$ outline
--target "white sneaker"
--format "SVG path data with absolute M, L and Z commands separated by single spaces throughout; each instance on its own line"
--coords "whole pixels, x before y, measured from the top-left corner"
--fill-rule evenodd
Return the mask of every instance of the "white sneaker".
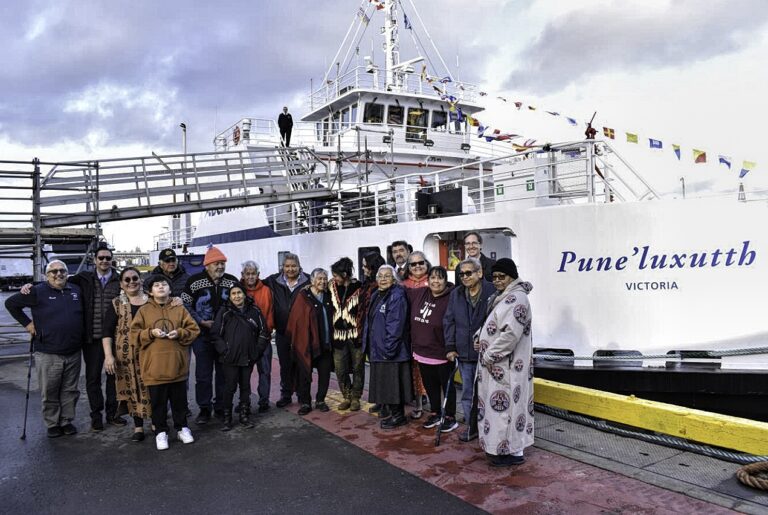
M 187 444 L 193 443 L 195 441 L 193 435 L 188 427 L 184 427 L 177 433 L 177 437 L 182 443 Z
M 167 432 L 161 432 L 156 435 L 156 446 L 157 450 L 166 450 L 169 448 L 168 437 Z

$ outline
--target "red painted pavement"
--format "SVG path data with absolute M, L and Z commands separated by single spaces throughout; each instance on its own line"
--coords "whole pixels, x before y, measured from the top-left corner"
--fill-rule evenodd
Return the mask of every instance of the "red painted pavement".
M 378 417 L 367 413 L 368 404 L 359 412 L 339 411 L 335 408 L 342 399 L 333 380 L 327 401 L 332 410 L 327 413 L 313 411 L 304 417 L 308 421 L 368 452 L 490 513 L 573 513 L 584 514 L 612 512 L 619 513 L 734 513 L 721 507 L 533 447 L 526 449 L 526 464 L 504 469 L 491 468 L 476 441 L 464 444 L 457 439 L 464 426 L 441 437 L 441 446 L 434 448 L 435 430 L 420 427 L 426 417 L 395 430 L 381 430 Z M 275 358 L 272 371 L 272 400 L 279 398 L 279 364 Z M 257 374 L 255 370 L 251 385 L 255 394 Z M 298 406 L 295 402 L 288 409 L 296 414 Z

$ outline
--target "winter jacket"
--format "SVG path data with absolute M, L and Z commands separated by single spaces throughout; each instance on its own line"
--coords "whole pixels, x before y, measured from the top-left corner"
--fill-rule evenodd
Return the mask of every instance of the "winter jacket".
M 103 316 L 107 309 L 112 307 L 111 301 L 120 294 L 119 272 L 113 268 L 109 279 L 103 288 L 95 271 L 83 271 L 69 278 L 68 282 L 77 286 L 81 289 L 83 297 L 84 319 L 84 345 L 91 345 L 95 339 L 101 346 Z
M 260 359 L 270 343 L 270 337 L 263 314 L 250 298 L 246 298 L 242 309 L 238 308 L 228 301 L 217 313 L 211 332 L 213 342 L 221 363 L 238 366 L 247 366 L 254 363 Z
M 480 297 L 474 308 L 467 298 L 466 287 L 462 285 L 456 287 L 450 294 L 448 305 L 443 322 L 443 328 L 445 339 L 446 352 L 457 352 L 461 361 L 468 362 L 476 362 L 479 354 L 474 350 L 473 341 L 474 334 L 481 328 L 486 316 L 489 298 L 494 294 L 495 288 L 491 283 L 482 279 Z
M 142 379 L 147 386 L 179 382 L 187 379 L 189 368 L 189 353 L 187 348 L 200 333 L 200 329 L 186 309 L 181 306 L 172 306 L 168 303 L 161 305 L 151 299 L 139 309 L 133 319 L 129 336 L 131 344 L 140 348 L 140 367 Z M 178 334 L 178 339 L 156 338 L 150 332 L 155 328 L 159 328 L 167 333 L 176 330 Z
M 17 293 L 6 299 L 5 306 L 9 314 L 20 324 L 25 327 L 34 320 L 36 334 L 32 341 L 34 351 L 51 354 L 69 355 L 82 349 L 84 329 L 84 318 L 83 297 L 81 291 L 77 286 L 67 283 L 61 291 L 52 287 L 46 282 L 42 282 L 33 286 L 28 295 Z M 32 320 L 22 310 L 27 307 L 31 308 Z
M 171 288 L 171 297 L 181 297 L 189 276 L 184 267 L 179 263 L 172 276 L 165 276 L 169 281 Z M 144 290 L 148 291 L 148 283 L 153 276 L 158 275 L 165 275 L 161 267 L 158 265 L 149 273 L 144 282 Z
M 406 292 L 410 307 L 410 337 L 412 352 L 426 358 L 446 360 L 446 356 L 443 321 L 449 303 L 450 293 L 454 285 L 449 284 L 444 293 L 436 298 L 428 287 L 410 289 Z
M 296 286 L 292 292 L 287 285 L 284 277 L 282 273 L 277 273 L 270 276 L 263 282 L 272 290 L 274 312 L 274 326 L 277 333 L 285 334 L 291 306 L 297 294 L 309 281 L 309 276 L 301 271 Z
M 370 362 L 403 362 L 411 360 L 411 351 L 408 334 L 408 305 L 404 288 L 398 285 L 394 285 L 383 293 L 378 290 L 372 296 L 364 326 L 363 343 L 364 350 L 368 353 Z
M 230 288 L 237 282 L 237 278 L 229 274 L 224 273 L 217 285 L 212 281 L 206 270 L 189 277 L 181 296 L 184 306 L 198 324 L 202 321 L 213 321 L 220 307 L 228 300 Z M 203 336 L 209 336 L 209 330 L 201 326 Z
M 255 305 L 258 307 L 265 319 L 267 331 L 271 335 L 272 330 L 274 329 L 274 318 L 273 297 L 271 291 L 262 280 L 257 280 L 256 285 L 252 288 L 247 288 L 246 294 L 252 298 Z M 241 282 L 245 285 L 245 281 L 241 278 Z

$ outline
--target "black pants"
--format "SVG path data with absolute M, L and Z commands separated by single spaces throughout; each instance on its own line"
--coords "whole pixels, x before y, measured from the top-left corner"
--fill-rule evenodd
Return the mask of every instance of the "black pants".
M 238 387 L 240 388 L 240 398 L 241 404 L 246 403 L 250 405 L 251 388 L 250 384 L 250 380 L 254 365 L 240 366 L 222 363 L 222 369 L 225 385 L 224 383 L 223 405 L 224 409 L 232 409 L 234 395 Z
M 293 393 L 292 383 L 293 361 L 290 347 L 291 347 L 290 339 L 287 335 L 276 332 L 275 340 L 280 369 L 280 383 L 281 397 L 291 397 Z
M 118 405 L 116 396 L 115 375 L 106 374 L 106 407 L 105 404 L 105 398 L 102 392 L 102 372 L 105 358 L 101 340 L 94 339 L 90 344 L 86 343 L 83 347 L 83 357 L 85 365 L 86 390 L 91 412 L 91 418 L 100 418 L 102 410 L 105 410 L 108 419 L 113 418 L 116 414 Z
M 186 413 L 187 400 L 186 395 L 186 381 L 183 380 L 178 382 L 158 385 L 152 385 L 148 386 L 150 397 L 152 412 L 152 422 L 155 427 L 155 433 L 168 432 L 169 428 L 167 422 L 167 410 L 168 402 L 170 402 L 174 427 L 177 431 L 187 426 Z
M 280 132 L 281 136 L 284 140 L 285 142 L 285 146 L 288 147 L 290 146 L 290 142 L 292 129 L 284 130 L 281 129 Z
M 447 395 L 446 412 L 446 416 L 455 417 L 456 411 L 456 390 L 452 381 L 447 394 L 444 390 L 450 376 L 453 371 L 453 367 L 451 363 L 446 363 L 438 365 L 430 365 L 418 363 L 422 378 L 422 380 L 428 396 L 432 413 L 439 413 L 442 403 L 443 395 Z
M 312 361 L 312 368 L 317 369 L 318 373 L 318 383 L 316 397 L 316 402 L 325 402 L 325 398 L 329 387 L 330 377 L 333 361 L 331 349 L 323 350 L 321 355 Z M 300 370 L 298 378 L 297 394 L 300 404 L 311 404 L 311 383 L 312 381 L 311 370 L 309 375 Z

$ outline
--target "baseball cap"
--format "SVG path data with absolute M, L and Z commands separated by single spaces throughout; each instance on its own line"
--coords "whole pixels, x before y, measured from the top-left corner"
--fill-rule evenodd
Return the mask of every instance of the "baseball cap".
M 169 248 L 168 248 L 161 251 L 159 257 L 160 261 L 168 261 L 176 258 L 177 256 L 174 250 Z

